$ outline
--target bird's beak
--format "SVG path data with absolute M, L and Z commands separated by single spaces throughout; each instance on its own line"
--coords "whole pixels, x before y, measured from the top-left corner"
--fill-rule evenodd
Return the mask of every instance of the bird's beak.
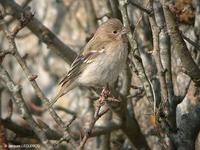
M 121 31 L 121 33 L 122 35 L 128 33 L 130 31 L 127 27 L 123 27 Z

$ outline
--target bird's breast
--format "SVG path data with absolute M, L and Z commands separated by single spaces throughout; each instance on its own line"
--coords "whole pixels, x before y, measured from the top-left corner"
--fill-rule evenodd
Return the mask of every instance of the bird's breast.
M 105 47 L 108 49 L 97 57 L 96 57 L 95 61 L 88 65 L 79 78 L 79 83 L 85 86 L 103 86 L 107 84 L 112 84 L 116 81 L 119 74 L 122 70 L 126 62 L 128 50 L 127 52 L 127 45 L 125 44 L 121 44 L 119 45 L 112 45 Z M 114 48 L 112 52 L 111 49 L 111 48 Z

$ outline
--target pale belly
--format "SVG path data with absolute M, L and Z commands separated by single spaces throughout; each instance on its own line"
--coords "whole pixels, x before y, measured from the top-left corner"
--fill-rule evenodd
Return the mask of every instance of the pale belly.
M 80 84 L 86 86 L 104 86 L 107 84 L 111 85 L 116 81 L 118 77 L 120 72 L 121 72 L 125 65 L 127 57 L 127 49 L 117 52 L 112 56 L 105 54 L 100 55 L 102 56 L 97 57 L 97 61 L 94 62 L 88 65 L 87 67 L 78 79 L 79 83 Z

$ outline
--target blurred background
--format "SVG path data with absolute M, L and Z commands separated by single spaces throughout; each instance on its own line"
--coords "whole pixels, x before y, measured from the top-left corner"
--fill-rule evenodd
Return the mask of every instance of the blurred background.
M 15 0 L 11 2 L 16 4 L 25 10 L 33 12 L 36 19 L 53 33 L 63 43 L 69 48 L 65 51 L 72 50 L 76 53 L 67 56 L 68 60 L 61 56 L 63 48 L 59 54 L 53 47 L 52 49 L 51 43 L 46 44 L 39 35 L 38 31 L 33 32 L 38 28 L 37 24 L 23 28 L 15 38 L 17 49 L 33 75 L 37 75 L 36 82 L 46 97 L 52 100 L 55 96 L 59 89 L 58 83 L 62 77 L 66 74 L 75 55 L 80 51 L 93 35 L 100 24 L 113 17 L 122 19 L 117 0 L 19 0 Z M 131 78 L 130 89 L 126 97 L 126 104 L 127 112 L 138 124 L 142 134 L 150 149 L 154 150 L 169 149 L 169 136 L 157 126 L 156 117 L 152 111 L 152 106 L 146 98 L 145 91 L 137 73 L 128 61 L 127 63 L 131 70 Z M 146 74 L 152 84 L 158 103 L 161 98 L 161 89 L 154 55 L 152 55 L 153 43 L 151 27 L 149 21 L 149 15 L 133 4 L 137 4 L 145 8 L 149 8 L 149 1 L 145 0 L 131 0 L 127 7 L 130 24 L 133 35 L 136 39 Z M 76 117 L 70 126 L 70 131 L 74 141 L 78 144 L 93 118 L 96 106 L 96 94 L 90 90 L 85 88 L 77 88 L 72 91 L 58 100 L 54 107 L 55 110 L 63 121 L 67 122 L 74 117 Z M 14 145 L 27 144 L 36 144 L 41 143 L 36 137 L 22 132 L 33 131 L 27 123 L 20 115 L 12 95 L 6 87 L 4 82 L 0 79 L 1 114 L 2 126 L 6 142 Z M 42 124 L 42 129 L 46 126 L 62 135 L 63 130 L 58 127 L 58 125 L 51 116 L 48 111 L 44 111 L 44 105 L 35 92 L 16 59 L 10 55 L 6 55 L 1 64 L 5 68 L 16 85 L 20 85 L 25 102 L 31 114 L 38 124 Z M 171 50 L 171 58 L 174 94 L 184 97 L 175 110 L 176 115 L 177 126 L 182 115 L 192 111 L 199 101 L 199 93 L 195 90 L 195 85 L 182 67 L 180 59 L 170 42 Z M 195 43 L 199 43 L 200 34 L 198 25 L 200 21 L 200 5 L 198 0 L 173 0 L 173 6 L 177 23 L 180 30 L 187 37 Z M 90 150 L 107 149 L 117 150 L 140 149 L 132 143 L 121 128 L 117 126 L 105 132 L 88 139 L 84 149 Z M 18 22 L 15 15 L 9 7 L 10 3 L 8 3 L 5 8 L 2 4 L 0 8 L 4 16 L 7 27 L 11 30 Z M 109 111 L 98 120 L 95 124 L 95 129 L 105 126 L 120 122 L 113 111 Z M 199 47 L 192 46 L 186 39 L 186 43 L 191 55 L 199 66 Z M 4 50 L 9 48 L 9 43 L 1 27 L 0 38 L 0 49 Z M 67 141 L 61 141 L 56 147 L 56 149 L 75 149 Z M 124 77 L 123 73 L 116 84 L 116 89 L 119 91 L 123 87 Z M 196 139 L 195 148 L 200 150 L 200 137 Z M 58 136 L 58 138 L 49 141 L 54 144 L 63 136 Z M 40 31 L 42 37 L 44 31 Z M 39 149 L 45 149 L 41 145 Z M 160 3 L 155 0 L 154 3 Z M 128 131 L 133 133 L 136 131 Z M 59 48 L 59 45 L 55 45 Z

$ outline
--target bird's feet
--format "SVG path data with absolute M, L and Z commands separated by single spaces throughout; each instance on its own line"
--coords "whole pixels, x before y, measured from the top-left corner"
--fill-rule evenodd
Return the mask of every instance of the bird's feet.
M 111 94 L 108 88 L 108 85 L 104 87 L 103 88 L 100 95 L 99 102 L 100 105 L 104 105 L 105 103 L 105 101 L 110 102 L 119 102 L 121 101 L 117 99 L 112 95 Z
M 108 86 L 107 86 L 103 87 L 103 88 L 101 92 L 100 97 L 102 97 L 107 98 L 110 94 L 110 90 L 109 92 Z

